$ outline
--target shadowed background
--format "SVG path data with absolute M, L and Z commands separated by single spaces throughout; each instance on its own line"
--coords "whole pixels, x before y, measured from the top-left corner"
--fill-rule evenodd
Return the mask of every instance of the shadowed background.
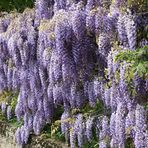
M 21 12 L 27 7 L 32 8 L 34 5 L 34 1 L 36 0 L 0 0 L 0 11 L 7 11 L 8 12 L 17 10 L 17 11 Z

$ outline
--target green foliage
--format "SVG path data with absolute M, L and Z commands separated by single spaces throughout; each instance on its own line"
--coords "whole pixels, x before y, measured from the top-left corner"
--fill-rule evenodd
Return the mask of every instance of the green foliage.
M 26 8 L 28 7 L 31 8 L 35 5 L 34 4 L 35 0 L 0 0 L 0 11 L 7 11 L 8 12 L 16 10 L 16 11 L 21 12 Z
M 129 137 L 126 141 L 126 143 L 125 147 L 128 148 L 135 148 L 133 140 L 130 138 Z
M 0 109 L 0 121 L 7 121 L 6 116 L 5 117 Z
M 57 126 L 53 128 L 51 134 L 52 135 L 51 138 L 54 138 L 56 140 L 63 141 L 64 143 L 65 139 L 64 134 L 62 134 L 61 127 L 59 126 Z
M 65 138 L 61 131 L 61 119 L 60 121 L 61 116 L 64 111 L 63 106 L 58 105 L 57 108 L 58 108 L 55 113 L 54 118 L 54 120 L 52 124 L 46 124 L 43 130 L 41 137 L 45 137 L 43 138 L 46 139 L 51 138 L 55 140 L 62 141 L 64 142 L 65 140 Z M 71 120 L 70 118 L 66 121 L 64 122 L 69 122 Z
M 51 125 L 47 124 L 46 124 L 43 129 L 41 136 L 42 138 L 46 139 L 51 138 Z
M 0 94 L 0 103 L 4 102 L 9 105 L 11 105 L 12 108 L 15 108 L 17 101 L 18 93 L 15 93 L 11 91 L 4 91 L 4 92 Z
M 11 98 L 13 95 L 14 94 L 10 91 L 4 91 L 4 92 L 0 94 L 0 103 L 5 102 L 5 103 L 9 103 L 11 99 Z
M 59 120 L 61 116 L 64 111 L 64 110 L 63 106 L 59 105 L 58 104 L 56 108 L 59 108 L 57 109 L 56 110 L 56 111 L 54 115 L 54 121 Z
M 15 127 L 17 128 L 22 126 L 24 123 L 23 119 L 21 119 L 19 123 L 17 120 L 17 118 L 13 116 L 13 118 L 8 121 L 7 122 L 11 124 Z
M 17 94 L 13 94 L 12 100 L 10 106 L 11 104 L 11 106 L 13 113 L 17 104 L 18 94 L 16 93 Z
M 148 111 L 148 102 L 147 103 L 146 102 L 144 106 L 146 111 L 147 109 Z M 148 114 L 147 115 L 148 117 Z
M 138 75 L 139 73 L 139 76 L 145 79 L 147 79 L 148 77 L 148 46 L 143 47 L 145 48 L 140 48 L 134 51 L 128 50 L 121 52 L 117 55 L 116 60 L 116 61 L 120 60 L 121 62 L 125 61 L 130 65 L 128 76 L 131 76 L 131 78 L 135 76 L 133 75 L 137 73 Z
M 83 114 L 84 117 L 87 118 L 90 116 L 101 116 L 105 111 L 105 110 L 103 102 L 100 100 L 99 99 L 95 107 L 91 107 L 88 102 L 82 109 L 73 109 L 72 111 L 72 115 L 75 115 L 79 113 Z M 107 111 L 105 112 L 108 112 L 108 114 L 111 112 Z
M 84 148 L 98 148 L 99 144 L 97 140 L 93 139 L 92 140 L 92 141 L 88 143 L 84 144 Z
M 148 1 L 146 0 L 128 0 L 128 7 L 135 10 L 137 12 L 147 12 Z

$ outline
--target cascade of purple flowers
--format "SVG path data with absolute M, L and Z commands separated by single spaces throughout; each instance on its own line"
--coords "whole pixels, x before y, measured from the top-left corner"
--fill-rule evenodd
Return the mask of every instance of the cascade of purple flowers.
M 104 148 L 109 146 L 113 148 L 118 147 L 124 148 L 127 138 L 132 138 L 136 148 L 140 148 L 148 146 L 144 143 L 148 136 L 146 116 L 146 111 L 135 96 L 133 98 L 128 90 L 128 85 L 126 79 L 126 70 L 128 63 L 115 62 L 115 57 L 121 51 L 112 44 L 118 40 L 119 48 L 125 49 L 135 50 L 138 46 L 142 47 L 148 43 L 143 37 L 139 46 L 137 42 L 137 37 L 138 23 L 135 15 L 127 12 L 120 12 L 117 7 L 124 4 L 117 0 L 114 3 L 109 0 L 105 2 L 100 0 L 72 0 L 36 0 L 35 6 L 35 10 L 26 9 L 22 14 L 7 14 L 0 18 L 0 94 L 8 90 L 10 91 L 19 92 L 15 113 L 18 120 L 24 119 L 24 125 L 16 130 L 16 140 L 20 145 L 27 144 L 30 133 L 33 131 L 36 135 L 40 134 L 44 126 L 48 123 L 52 123 L 57 106 L 61 105 L 65 108 L 61 118 L 61 126 L 62 132 L 70 143 L 72 148 L 76 147 L 76 143 L 81 148 L 86 142 L 90 142 L 93 137 L 93 128 L 97 129 L 99 126 L 98 141 L 100 148 Z M 105 108 L 111 110 L 109 117 L 105 115 L 100 119 L 100 125 L 95 126 L 97 123 L 96 117 L 89 117 L 87 120 L 81 113 L 74 116 L 71 113 L 71 109 L 82 109 L 88 103 L 93 109 L 98 101 L 102 101 Z M 138 96 L 140 96 L 141 87 L 145 93 L 147 90 L 147 82 L 136 76 L 135 77 L 134 87 L 137 89 Z M 12 108 L 4 102 L 0 104 L 3 114 L 7 114 L 8 121 L 12 116 Z M 76 120 L 71 124 L 68 119 L 72 117 Z M 104 70 L 106 69 L 108 73 L 106 78 Z M 103 8 L 105 4 L 109 4 L 107 8 Z M 107 86 L 108 81 L 112 82 Z M 117 8 L 116 12 L 112 8 Z M 98 79 L 101 75 L 102 79 Z

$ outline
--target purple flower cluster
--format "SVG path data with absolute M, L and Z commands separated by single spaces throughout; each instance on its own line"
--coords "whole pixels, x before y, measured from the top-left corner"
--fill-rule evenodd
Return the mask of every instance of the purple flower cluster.
M 92 140 L 93 136 L 93 132 L 92 131 L 94 124 L 94 118 L 92 117 L 88 119 L 87 118 L 86 125 L 86 135 L 89 142 Z
M 70 139 L 69 138 L 69 136 L 70 132 L 69 134 L 70 128 L 70 124 L 68 120 L 70 119 L 70 115 L 68 111 L 66 113 L 66 111 L 62 114 L 61 119 L 61 128 L 62 132 L 65 136 L 66 140 Z
M 1 105 L 1 109 L 3 114 L 7 113 L 6 112 L 7 106 L 5 102 L 4 101 Z
M 23 126 L 22 127 L 17 129 L 16 133 L 15 137 L 16 135 L 16 142 L 20 145 L 27 144 L 29 136 L 29 129 Z
M 9 121 L 12 117 L 12 111 L 11 106 L 8 106 L 7 109 L 7 118 Z
M 125 147 L 125 141 L 130 136 L 134 141 L 136 148 L 140 148 L 145 146 L 144 142 L 147 138 L 146 112 L 144 107 L 141 103 L 141 97 L 147 90 L 148 82 L 139 77 L 135 76 L 134 85 L 136 91 L 138 95 L 134 98 L 128 90 L 128 85 L 126 72 L 128 63 L 121 63 L 115 61 L 117 55 L 120 51 L 117 44 L 119 44 L 120 48 L 134 50 L 137 48 L 137 30 L 139 29 L 134 15 L 128 12 L 124 12 L 119 9 L 122 6 L 126 7 L 126 1 L 122 1 L 116 0 L 112 2 L 109 0 L 106 1 L 98 0 L 36 0 L 35 5 L 35 11 L 27 9 L 21 14 L 12 15 L 8 14 L 0 18 L 0 94 L 7 91 L 19 92 L 15 113 L 19 122 L 22 118 L 25 124 L 16 130 L 16 141 L 22 145 L 27 143 L 30 133 L 33 132 L 39 136 L 46 123 L 53 123 L 55 113 L 58 109 L 58 105 L 63 106 L 64 111 L 61 117 L 61 129 L 67 141 L 70 141 L 71 147 L 82 147 L 87 142 L 91 142 L 95 129 L 99 140 L 98 143 L 101 148 L 109 147 Z M 87 118 L 80 113 L 76 115 L 71 114 L 73 109 L 81 109 L 88 105 L 94 110 L 100 100 L 104 105 L 104 115 L 96 122 L 96 118 L 91 115 Z M 8 105 L 2 102 L 1 107 L 2 111 L 10 120 L 13 114 L 11 106 L 6 106 Z M 140 42 L 140 48 L 148 43 L 143 37 Z M 69 120 L 71 117 L 76 120 L 71 123 Z M 110 110 L 110 116 L 108 116 L 108 110 Z

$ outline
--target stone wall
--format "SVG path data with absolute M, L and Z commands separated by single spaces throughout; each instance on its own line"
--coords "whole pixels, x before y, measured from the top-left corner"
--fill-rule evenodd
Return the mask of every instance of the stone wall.
M 18 148 L 20 147 L 16 144 L 15 139 L 15 131 L 17 129 L 11 126 L 5 122 L 1 122 L 0 120 L 0 148 Z
M 0 148 L 23 148 L 21 147 L 26 148 L 68 148 L 68 146 L 66 144 L 59 142 L 56 141 L 51 139 L 44 139 L 43 137 L 35 136 L 31 136 L 30 140 L 28 144 L 23 146 L 22 147 L 16 144 L 15 139 L 15 132 L 16 128 L 9 124 L 5 122 L 1 122 L 0 120 Z
M 24 148 L 68 148 L 68 146 L 60 142 L 54 141 L 56 140 L 48 139 L 42 139 L 41 137 L 37 137 L 36 139 L 36 137 L 32 137 L 31 142 L 27 145 L 24 146 Z

